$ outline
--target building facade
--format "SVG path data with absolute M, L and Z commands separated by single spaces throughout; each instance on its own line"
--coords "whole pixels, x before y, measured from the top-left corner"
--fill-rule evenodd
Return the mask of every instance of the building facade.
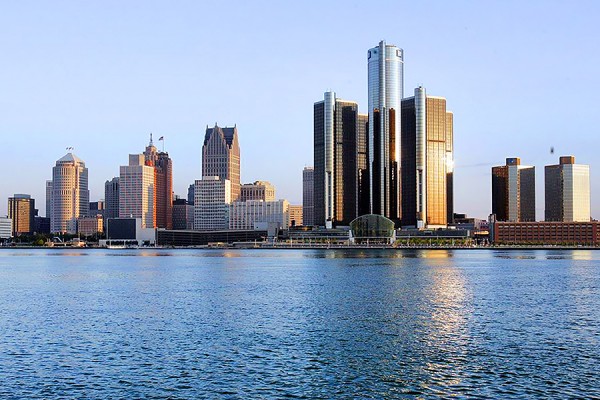
M 174 230 L 189 230 L 193 229 L 194 217 L 194 206 L 185 199 L 176 199 L 173 203 L 173 220 L 172 225 Z
M 45 213 L 45 217 L 50 218 L 51 218 L 52 212 L 52 200 L 53 184 L 52 180 L 47 180 L 46 183 L 46 196 Z
M 254 183 L 241 185 L 241 188 L 239 201 L 259 200 L 266 201 L 275 201 L 275 188 L 270 182 L 264 181 L 255 181 Z
M 314 226 L 314 167 L 304 167 L 303 172 L 303 221 L 305 226 Z
M 145 164 L 154 168 L 154 205 L 156 217 L 156 228 L 172 229 L 173 195 L 173 187 L 172 168 L 173 164 L 167 152 L 162 152 L 157 150 L 153 143 L 152 134 L 150 134 L 150 141 L 144 152 L 145 160 Z
M 77 231 L 79 235 L 86 236 L 91 236 L 96 235 L 103 232 L 103 216 L 99 214 L 94 216 L 83 216 L 78 218 L 77 223 Z
M 118 218 L 119 214 L 119 177 L 115 177 L 110 180 L 105 182 L 104 215 L 105 219 L 112 218 Z
M 492 168 L 492 214 L 496 214 L 496 221 L 523 222 L 528 222 L 535 221 L 536 216 L 535 211 L 535 167 L 521 165 L 520 158 L 506 158 L 506 166 L 497 166 Z
M 590 188 L 589 165 L 575 164 L 575 157 L 571 156 L 564 156 L 559 158 L 559 164 L 555 165 L 545 166 L 545 221 L 582 222 L 589 222 L 591 217 L 590 204 Z
M 370 213 L 382 215 L 396 222 L 401 218 L 400 149 L 401 119 L 401 100 L 403 96 L 403 50 L 393 45 L 388 45 L 382 40 L 378 46 L 368 50 L 368 112 L 369 148 Z
M 303 226 L 303 206 L 301 205 L 289 205 L 289 226 Z
M 34 218 L 36 214 L 35 205 L 35 201 L 30 195 L 22 194 L 16 194 L 12 197 L 9 197 L 8 202 L 8 217 L 12 219 L 12 235 L 15 236 L 31 234 L 34 232 Z
M 119 190 L 119 218 L 141 218 L 143 228 L 153 228 L 156 226 L 155 201 L 155 190 L 154 167 L 145 164 L 145 156 L 142 154 L 131 154 L 129 157 L 129 165 L 120 167 Z
M 359 208 L 364 209 L 366 205 L 358 206 L 361 198 L 361 179 L 366 175 L 366 171 L 362 171 L 359 166 L 366 167 L 364 160 L 359 157 L 359 149 L 366 153 L 367 144 L 366 129 L 366 116 L 360 117 L 357 103 L 338 99 L 334 92 L 325 92 L 323 101 L 314 103 L 314 224 L 320 226 L 347 225 L 359 214 Z
M 57 233 L 65 233 L 76 234 L 77 218 L 88 215 L 89 201 L 88 178 L 88 170 L 85 166 L 84 162 L 72 153 L 68 153 L 56 162 L 56 166 L 53 169 L 51 204 L 51 231 Z
M 7 216 L 3 217 L 0 217 L 0 241 L 4 241 L 11 238 L 13 229 L 12 226 L 12 219 Z
M 221 179 L 217 176 L 205 176 L 200 180 L 195 180 L 194 220 L 194 230 L 223 230 L 229 228 L 229 205 L 232 201 L 232 189 L 231 182 L 226 179 Z
M 238 139 L 237 126 L 220 128 L 216 124 L 214 128 L 206 128 L 206 132 L 202 150 L 202 177 L 215 176 L 230 181 L 232 201 L 238 200 L 240 196 L 240 149 Z
M 229 229 L 236 230 L 248 230 L 255 229 L 257 224 L 263 225 L 267 224 L 276 224 L 279 228 L 286 229 L 289 227 L 289 203 L 285 200 L 270 201 L 254 200 L 243 201 L 237 201 L 230 204 L 229 209 Z
M 495 244 L 500 244 L 513 245 L 517 244 L 542 245 L 567 245 L 571 246 L 576 245 L 596 246 L 599 244 L 598 237 L 600 223 L 596 222 L 587 222 L 496 222 L 491 224 L 490 235 L 491 233 L 491 241 Z
M 415 89 L 414 96 L 402 100 L 401 176 L 401 194 L 402 226 L 424 228 L 444 227 L 453 221 L 453 114 L 446 109 L 446 99 L 441 97 L 428 96 L 423 86 Z

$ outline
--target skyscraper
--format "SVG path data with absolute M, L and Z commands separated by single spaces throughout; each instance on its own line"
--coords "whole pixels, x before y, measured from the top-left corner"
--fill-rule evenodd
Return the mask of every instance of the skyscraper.
M 172 229 L 173 195 L 172 162 L 167 152 L 159 152 L 153 143 L 152 134 L 150 134 L 150 141 L 144 152 L 146 166 L 147 165 L 154 167 L 155 193 L 155 199 L 156 227 L 168 229 Z
M 206 128 L 206 132 L 202 152 L 202 177 L 217 176 L 221 179 L 226 179 L 230 181 L 231 185 L 231 198 L 233 202 L 238 199 L 240 195 L 240 151 L 238 139 L 237 126 L 221 128 L 215 124 L 214 128 Z
M 76 221 L 79 216 L 85 216 L 88 214 L 89 202 L 88 179 L 88 170 L 85 166 L 84 162 L 72 153 L 68 153 L 57 161 L 53 171 L 51 203 L 51 232 L 76 234 Z
M 314 226 L 314 167 L 304 167 L 303 172 L 303 224 L 306 226 Z
M 155 200 L 155 190 L 154 167 L 145 164 L 145 157 L 143 154 L 131 154 L 129 157 L 129 166 L 120 166 L 119 191 L 119 218 L 141 218 L 143 228 L 152 228 L 156 227 Z
M 368 90 L 369 140 L 368 149 L 369 153 L 370 197 L 370 209 L 372 213 L 382 215 L 397 222 L 401 217 L 400 148 L 401 119 L 400 112 L 403 93 L 403 50 L 397 47 L 381 41 L 378 46 L 368 50 Z
M 402 204 L 402 225 L 416 227 L 444 227 L 452 221 L 453 207 L 452 201 L 453 159 L 453 114 L 446 110 L 446 98 L 427 96 L 424 87 L 417 87 L 414 96 L 402 100 L 402 114 L 401 163 L 402 176 L 401 180 Z
M 195 196 L 194 205 L 194 230 L 224 230 L 229 228 L 229 205 L 232 201 L 232 196 L 231 182 L 218 176 L 206 176 L 199 180 L 195 180 L 195 188 L 194 192 Z
M 520 164 L 520 158 L 506 158 L 506 166 L 497 166 L 492 168 L 492 214 L 496 214 L 496 221 L 523 222 L 528 222 L 535 221 L 535 167 L 531 166 L 525 166 Z
M 105 206 L 104 217 L 105 219 L 112 218 L 119 218 L 119 177 L 115 177 L 110 180 L 105 182 Z
M 564 156 L 559 158 L 559 164 L 555 165 L 545 166 L 545 221 L 576 222 L 590 222 L 590 190 L 589 165 L 575 164 L 575 157 L 571 156 Z
M 46 192 L 45 217 L 50 218 L 51 218 L 52 212 L 52 200 L 53 184 L 52 180 L 47 180 L 46 183 Z
M 13 236 L 18 236 L 24 234 L 30 234 L 34 232 L 34 218 L 36 213 L 35 206 L 35 201 L 30 195 L 22 194 L 16 194 L 12 197 L 9 197 L 8 202 L 8 217 L 12 219 L 12 232 Z
M 314 224 L 324 226 L 340 224 L 347 225 L 358 216 L 359 202 L 359 179 L 363 177 L 359 172 L 359 148 L 365 152 L 367 145 L 365 119 L 359 117 L 357 103 L 338 99 L 334 92 L 325 92 L 324 100 L 314 103 Z

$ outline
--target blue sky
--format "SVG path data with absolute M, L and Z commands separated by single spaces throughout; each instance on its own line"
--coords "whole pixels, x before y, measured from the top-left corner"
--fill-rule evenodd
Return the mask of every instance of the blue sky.
M 596 154 L 600 141 L 597 121 L 600 87 L 598 40 L 600 3 L 589 1 L 564 2 L 546 1 L 440 1 L 248 2 L 148 1 L 56 2 L 0 1 L 0 137 L 3 143 L 5 166 L 0 176 L 0 210 L 6 210 L 7 197 L 15 193 L 32 193 L 44 214 L 45 183 L 56 160 L 72 145 L 89 168 L 91 200 L 103 198 L 104 181 L 118 175 L 119 165 L 126 164 L 129 153 L 142 152 L 150 132 L 165 137 L 165 148 L 174 160 L 174 186 L 176 194 L 185 195 L 187 186 L 200 176 L 202 139 L 206 125 L 237 125 L 240 136 L 243 181 L 269 180 L 276 186 L 277 196 L 301 204 L 301 169 L 312 164 L 312 106 L 330 88 L 341 98 L 357 101 L 361 110 L 366 112 L 366 51 L 383 39 L 405 49 L 405 96 L 410 96 L 417 85 L 425 85 L 428 94 L 446 97 L 455 117 L 455 210 L 486 218 L 491 209 L 490 166 L 503 163 L 505 157 L 520 156 L 523 163 L 537 166 L 537 219 L 543 219 L 543 166 L 557 161 L 559 155 L 574 154 L 579 162 L 592 165 L 592 216 L 600 218 L 600 163 Z

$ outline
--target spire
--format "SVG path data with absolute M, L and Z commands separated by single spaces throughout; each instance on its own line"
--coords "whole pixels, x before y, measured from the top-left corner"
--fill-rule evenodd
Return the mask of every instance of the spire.
M 149 146 L 153 146 L 153 142 L 152 133 L 150 133 L 150 137 Z

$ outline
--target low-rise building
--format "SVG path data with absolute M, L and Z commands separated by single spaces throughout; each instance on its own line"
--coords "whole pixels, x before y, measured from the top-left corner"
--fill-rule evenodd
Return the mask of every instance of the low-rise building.
M 289 207 L 290 221 L 289 225 L 292 226 L 303 226 L 303 205 L 290 205 Z
M 0 240 L 4 241 L 5 240 L 10 239 L 12 236 L 12 219 L 7 216 L 3 217 L 0 217 Z
M 95 216 L 89 216 L 79 217 L 77 220 L 77 231 L 79 235 L 88 236 L 98 235 L 96 234 L 103 232 L 103 216 L 99 214 Z
M 277 224 L 280 229 L 287 229 L 289 225 L 289 204 L 287 200 L 268 201 L 254 200 L 248 201 L 237 201 L 232 203 L 229 207 L 229 229 L 236 230 L 248 230 L 255 229 L 256 226 L 267 223 L 268 224 L 273 223 Z
M 599 222 L 594 221 L 592 222 L 492 222 L 490 230 L 490 238 L 493 244 L 522 245 L 563 245 L 570 246 L 575 245 L 590 246 L 594 246 L 598 245 Z

